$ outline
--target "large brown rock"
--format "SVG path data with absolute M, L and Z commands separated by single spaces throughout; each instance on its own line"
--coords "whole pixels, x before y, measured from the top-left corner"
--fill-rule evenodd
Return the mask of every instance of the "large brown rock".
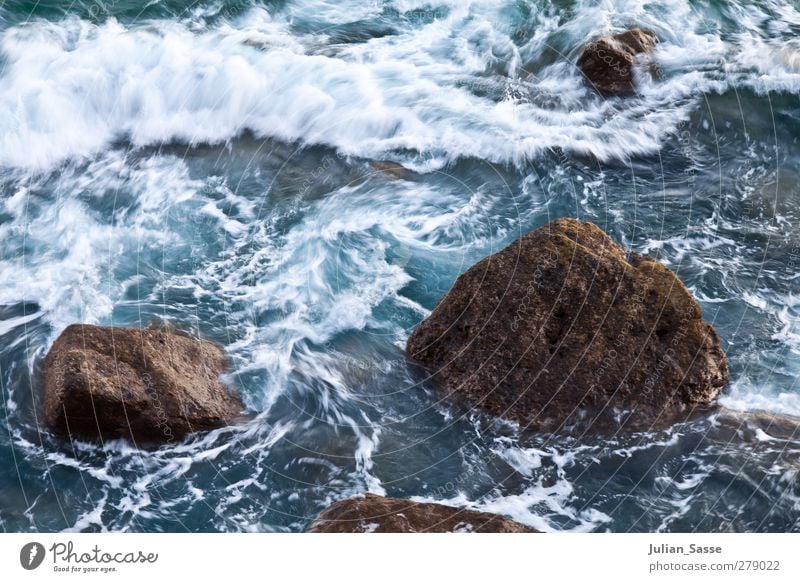
M 215 344 L 170 331 L 155 329 L 101 327 L 90 325 L 70 325 L 56 340 L 43 362 L 44 406 L 45 420 L 58 431 L 88 438 L 133 438 L 137 440 L 165 442 L 180 438 L 190 432 L 222 426 L 242 412 L 242 403 L 221 384 L 219 376 L 227 368 L 223 350 Z
M 427 319 L 414 330 L 406 346 L 410 357 L 427 366 L 443 390 L 470 403 L 537 429 L 555 430 L 578 426 L 626 423 L 631 429 L 669 422 L 699 406 L 709 405 L 728 380 L 728 365 L 715 330 L 703 320 L 698 303 L 671 270 L 653 260 L 624 250 L 592 223 L 561 218 L 522 237 L 503 250 L 479 262 L 460 277 Z
M 586 45 L 577 63 L 589 83 L 603 95 L 628 95 L 635 91 L 633 71 L 637 55 L 650 52 L 657 42 L 657 37 L 653 33 L 634 28 L 617 34 L 598 38 Z
M 434 503 L 421 503 L 403 499 L 383 497 L 372 494 L 364 494 L 330 504 L 305 530 L 311 533 L 465 533 L 534 533 L 536 530 L 498 515 L 451 507 Z

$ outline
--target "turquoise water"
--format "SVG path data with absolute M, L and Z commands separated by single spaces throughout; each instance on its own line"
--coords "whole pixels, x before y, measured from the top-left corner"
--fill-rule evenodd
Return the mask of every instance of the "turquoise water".
M 0 8 L 0 407 L 0 526 L 6 531 L 300 531 L 327 503 L 365 490 L 498 512 L 546 531 L 797 531 L 800 527 L 800 435 L 770 435 L 746 420 L 714 416 L 659 432 L 601 438 L 523 433 L 517 427 L 442 400 L 403 354 L 407 335 L 466 268 L 530 230 L 562 215 L 592 220 L 626 245 L 666 262 L 687 283 L 722 337 L 731 362 L 732 383 L 720 400 L 726 408 L 800 416 L 800 145 L 800 12 L 793 2 L 568 1 L 208 2 L 119 2 L 3 2 Z M 241 392 L 253 419 L 242 425 L 192 437 L 177 446 L 144 450 L 121 441 L 98 445 L 55 438 L 40 424 L 37 376 L 42 357 L 62 329 L 73 322 L 145 326 L 159 318 L 225 345 L 233 366 L 226 380 Z M 662 40 L 655 54 L 664 74 L 658 81 L 643 79 L 637 98 L 605 101 L 586 89 L 573 65 L 586 38 L 632 23 L 654 29 Z M 374 172 L 370 160 L 393 160 L 413 170 L 404 180 Z

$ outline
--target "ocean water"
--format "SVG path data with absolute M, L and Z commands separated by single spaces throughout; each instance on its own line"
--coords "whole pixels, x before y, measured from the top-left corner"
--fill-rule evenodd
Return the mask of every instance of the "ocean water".
M 774 430 L 751 412 L 800 417 L 800 10 L 792 0 L 456 0 L 114 1 L 0 1 L 0 528 L 5 531 L 300 531 L 327 503 L 365 491 L 493 511 L 547 531 L 800 531 L 800 431 Z M 522 234 L 562 215 L 592 220 L 630 248 L 662 260 L 686 282 L 719 332 L 730 359 L 732 380 L 720 404 L 741 414 L 717 414 L 656 432 L 603 437 L 538 434 L 444 400 L 404 356 L 406 338 L 463 270 Z M 162 319 L 224 345 L 233 366 L 225 380 L 241 393 L 253 419 L 163 448 L 139 448 L 127 442 L 90 443 L 56 438 L 41 424 L 38 376 L 42 358 L 63 327 L 75 322 L 136 326 Z M 574 64 L 584 42 L 596 35 L 635 24 L 657 31 L 660 79 L 642 78 L 638 97 L 604 100 L 585 87 Z M 399 179 L 374 171 L 371 160 L 394 160 L 413 171 Z

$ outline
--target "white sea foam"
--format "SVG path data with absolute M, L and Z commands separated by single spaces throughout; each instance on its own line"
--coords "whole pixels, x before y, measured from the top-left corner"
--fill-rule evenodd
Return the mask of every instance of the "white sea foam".
M 721 405 L 734 410 L 743 411 L 755 411 L 759 410 L 800 417 L 800 395 L 797 391 L 793 391 L 777 389 L 763 382 L 756 384 L 745 377 L 735 380 L 727 391 L 721 396 L 719 401 Z
M 629 18 L 636 14 L 665 37 L 656 54 L 667 74 L 663 81 L 642 85 L 642 99 L 620 104 L 593 98 L 573 66 L 563 59 L 529 77 L 521 65 L 526 49 L 519 56 L 509 37 L 516 32 L 497 2 L 453 3 L 444 17 L 425 25 L 340 49 L 333 58 L 318 50 L 326 33 L 301 38 L 291 33 L 290 17 L 255 8 L 236 19 L 200 29 L 186 22 L 154 21 L 123 25 L 113 20 L 97 25 L 72 18 L 57 23 L 35 22 L 3 31 L 0 41 L 5 66 L 0 77 L 0 165 L 44 171 L 68 159 L 94 156 L 116 140 L 128 140 L 136 147 L 180 140 L 192 144 L 225 142 L 246 131 L 302 144 L 324 144 L 361 157 L 385 157 L 395 150 L 411 150 L 442 162 L 464 156 L 519 164 L 555 147 L 608 159 L 656 152 L 665 138 L 692 111 L 698 91 L 721 90 L 728 85 L 705 69 L 717 65 L 725 51 L 716 34 L 700 30 L 700 18 L 682 2 L 666 2 L 665 23 L 641 2 L 631 2 Z M 495 101 L 471 92 L 476 77 L 499 63 L 504 63 L 509 82 L 518 79 L 531 90 L 552 93 L 562 107 L 542 107 L 524 99 Z M 562 30 L 575 37 L 575 46 L 618 23 L 605 8 L 584 8 Z M 352 18 L 344 6 L 328 9 Z M 490 84 L 507 82 L 495 76 L 485 78 Z M 744 52 L 739 66 L 751 66 Z M 416 10 L 415 2 L 399 8 Z M 540 50 L 544 39 L 532 40 Z M 742 42 L 743 50 L 756 50 Z
M 125 164 L 120 154 L 110 152 L 84 170 L 74 168 L 66 170 L 56 186 L 54 203 L 44 204 L 38 198 L 31 208 L 22 198 L 31 195 L 24 189 L 5 201 L 5 208 L 14 218 L 0 225 L 0 240 L 4 241 L 6 251 L 0 258 L 0 274 L 5 282 L 0 293 L 0 304 L 12 305 L 22 300 L 37 304 L 57 332 L 67 325 L 78 321 L 93 323 L 107 319 L 126 288 L 114 278 L 115 268 L 138 258 L 129 253 L 142 245 L 162 248 L 180 239 L 178 234 L 164 230 L 163 219 L 175 206 L 191 198 L 201 183 L 191 181 L 181 160 L 169 156 L 152 158 L 132 167 Z M 110 224 L 100 219 L 79 197 L 86 188 L 96 193 L 115 192 L 123 182 L 138 197 L 138 205 L 118 224 Z M 24 317 L 3 323 L 14 326 L 24 323 Z M 42 187 L 35 178 L 31 187 Z

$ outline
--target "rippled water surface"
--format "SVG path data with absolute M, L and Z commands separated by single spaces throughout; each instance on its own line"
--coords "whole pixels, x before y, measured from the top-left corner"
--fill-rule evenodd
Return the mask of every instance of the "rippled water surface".
M 752 412 L 800 416 L 800 9 L 790 0 L 731 1 L 355 0 L 136 2 L 77 3 L 50 0 L 0 2 L 0 506 L 0 527 L 7 531 L 299 531 L 329 502 L 364 490 L 493 511 L 547 531 L 787 531 L 800 529 L 800 433 Z M 687 283 L 720 333 L 731 362 L 732 382 L 720 402 L 744 415 L 717 414 L 659 432 L 599 438 L 534 434 L 443 400 L 403 356 L 407 335 L 466 268 L 530 230 L 562 215 L 592 220 L 629 247 L 664 261 Z M 163 448 L 139 449 L 125 442 L 94 444 L 55 438 L 40 424 L 38 368 L 53 339 L 71 322 L 145 326 L 159 318 L 225 345 L 233 366 L 226 380 L 242 393 L 253 420 Z M 574 64 L 586 39 L 633 24 L 657 31 L 661 79 L 641 79 L 639 96 L 604 100 L 585 87 Z M 375 171 L 370 160 L 392 160 L 414 170 L 400 179 Z

